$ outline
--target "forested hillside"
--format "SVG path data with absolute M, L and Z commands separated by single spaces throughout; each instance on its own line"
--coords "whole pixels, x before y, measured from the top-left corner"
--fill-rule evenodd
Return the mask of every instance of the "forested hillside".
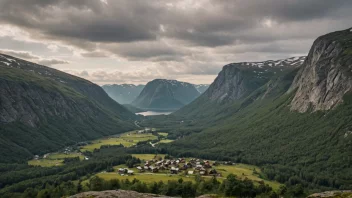
M 164 123 L 172 123 L 175 127 L 166 129 L 171 132 L 170 137 L 181 139 L 168 145 L 164 145 L 163 149 L 175 155 L 197 156 L 208 159 L 230 159 L 238 162 L 261 165 L 268 177 L 291 186 L 299 184 L 312 189 L 352 189 L 352 97 L 350 84 L 351 80 L 352 58 L 351 49 L 352 33 L 349 29 L 344 31 L 334 32 L 320 37 L 316 40 L 303 64 L 285 67 L 278 67 L 264 68 L 259 79 L 257 74 L 260 68 L 241 63 L 225 66 L 215 81 L 202 96 L 190 104 L 170 116 L 161 118 Z M 157 117 L 146 122 L 157 123 Z
M 0 126 L 0 142 L 1 162 L 18 161 L 23 161 L 31 157 L 36 154 L 43 154 L 64 147 L 64 146 L 91 139 L 132 129 L 135 126 L 131 123 L 135 116 L 124 107 L 114 101 L 98 86 L 86 80 L 43 66 L 5 55 L 0 55 Z

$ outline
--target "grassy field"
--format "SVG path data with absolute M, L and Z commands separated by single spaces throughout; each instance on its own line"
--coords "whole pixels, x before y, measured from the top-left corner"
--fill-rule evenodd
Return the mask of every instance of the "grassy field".
M 63 160 L 57 160 L 53 159 L 55 160 L 49 159 L 40 159 L 38 160 L 32 160 L 28 161 L 28 163 L 29 165 L 45 167 L 59 166 L 63 165 Z
M 168 133 L 164 132 L 158 132 L 158 135 L 166 137 L 167 135 L 168 137 Z
M 157 139 L 158 138 L 150 133 L 144 134 L 139 134 L 135 132 L 129 132 L 122 134 L 120 137 L 121 139 L 126 140 L 130 140 L 134 142 L 137 142 L 144 141 Z
M 82 160 L 84 159 L 84 156 L 78 153 L 71 153 L 67 154 L 61 153 L 51 153 L 53 154 L 49 154 L 47 158 L 47 159 L 54 160 L 59 159 L 70 158 L 79 157 L 81 161 Z
M 132 156 L 138 158 L 142 160 L 146 160 L 144 161 L 148 160 L 155 159 L 153 158 L 157 155 L 153 154 L 132 154 Z M 157 158 L 162 157 L 164 160 L 165 154 L 159 154 L 158 153 Z
M 259 175 L 257 174 L 253 174 L 253 170 L 255 169 L 258 173 L 262 173 L 261 172 L 260 168 L 252 165 L 242 164 L 238 164 L 234 165 L 223 165 L 215 166 L 214 168 L 223 175 L 221 176 L 225 178 L 231 173 L 237 176 L 238 178 L 243 179 L 247 178 L 254 181 L 261 181 L 264 179 L 259 178 Z M 270 186 L 275 190 L 279 189 L 279 188 L 281 184 L 277 182 L 265 180 L 263 181 Z
M 150 183 L 157 182 L 161 181 L 166 182 L 170 180 L 177 180 L 181 178 L 184 180 L 182 181 L 194 181 L 194 177 L 192 176 L 184 176 L 176 175 L 164 174 L 156 173 L 154 174 L 150 173 L 146 173 L 142 174 L 136 173 L 135 175 L 127 176 L 121 176 L 120 174 L 114 173 L 99 173 L 96 175 L 106 180 L 117 179 L 127 179 L 132 180 L 135 178 L 143 182 Z
M 162 139 L 164 140 L 160 140 L 159 143 L 169 143 L 174 141 L 175 140 L 167 139 Z
M 80 153 L 71 153 L 67 154 L 61 153 L 49 153 L 46 159 L 30 160 L 28 162 L 29 165 L 31 165 L 45 167 L 59 166 L 63 165 L 64 158 L 68 158 L 79 157 L 81 161 L 82 160 L 84 159 L 84 156 L 79 154 Z
M 132 132 L 127 132 L 120 135 L 121 136 L 113 137 L 109 137 L 96 140 L 92 142 L 92 143 L 82 147 L 80 149 L 82 152 L 87 151 L 93 151 L 94 149 L 98 149 L 103 145 L 118 145 L 122 144 L 125 147 L 129 147 L 134 145 L 141 141 L 144 141 L 157 139 L 157 137 L 151 134 L 139 134 L 134 131 L 130 131 Z

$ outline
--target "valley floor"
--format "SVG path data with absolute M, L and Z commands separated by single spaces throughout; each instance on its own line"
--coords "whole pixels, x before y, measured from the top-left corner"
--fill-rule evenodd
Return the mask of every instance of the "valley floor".
M 226 162 L 217 162 L 200 159 L 182 158 L 182 162 L 176 164 L 176 160 L 169 160 L 165 158 L 165 154 L 132 154 L 132 156 L 141 160 L 141 163 L 135 164 L 133 168 L 130 168 L 125 164 L 114 166 L 113 170 L 100 172 L 94 175 L 106 180 L 116 179 L 123 180 L 127 179 L 131 180 L 136 179 L 142 182 L 150 183 L 162 181 L 165 182 L 172 180 L 180 180 L 194 182 L 197 175 L 201 175 L 201 177 L 207 180 L 211 179 L 214 175 L 221 183 L 230 174 L 236 175 L 239 179 L 243 180 L 246 178 L 252 180 L 256 185 L 263 181 L 276 191 L 277 191 L 281 184 L 277 182 L 264 179 L 264 177 L 259 167 L 245 164 L 223 164 Z M 67 158 L 78 158 L 80 161 L 85 160 L 90 160 L 86 154 L 98 150 L 103 147 L 122 145 L 124 147 L 129 147 L 134 146 L 142 142 L 151 144 L 153 147 L 159 144 L 172 142 L 174 140 L 167 139 L 168 133 L 164 132 L 146 132 L 143 130 L 130 131 L 120 134 L 102 138 L 89 142 L 81 143 L 75 147 L 68 147 L 61 151 L 54 153 L 49 153 L 41 157 L 37 156 L 36 159 L 28 161 L 29 165 L 46 167 L 57 166 L 61 166 L 65 164 L 64 160 Z M 145 169 L 145 163 L 149 164 L 148 167 L 162 167 L 157 165 L 157 161 L 161 161 L 165 162 L 170 161 L 174 163 L 165 168 L 161 169 L 154 172 L 149 169 Z M 133 172 L 133 174 L 121 173 L 121 168 Z M 190 164 L 191 161 L 194 167 L 183 168 L 186 164 Z M 205 162 L 213 165 L 203 169 Z M 179 169 L 173 174 L 171 172 L 172 167 Z M 88 183 L 89 178 L 85 177 L 84 183 Z M 216 174 L 210 174 L 211 171 L 216 171 Z M 195 166 L 199 166 L 203 168 L 195 168 Z M 156 130 L 151 128 L 149 129 L 154 131 Z M 142 168 L 144 170 L 139 170 L 138 168 Z

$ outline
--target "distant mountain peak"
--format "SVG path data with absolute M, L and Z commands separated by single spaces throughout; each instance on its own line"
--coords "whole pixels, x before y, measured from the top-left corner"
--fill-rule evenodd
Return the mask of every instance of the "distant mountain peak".
M 145 85 L 124 84 L 123 84 L 110 84 L 106 85 L 103 85 L 102 87 L 107 94 L 113 99 L 119 103 L 122 104 L 129 104 L 134 100 L 135 100 L 140 93 L 143 89 Z
M 133 101 L 132 105 L 136 106 L 140 108 L 156 110 L 177 109 L 189 103 L 199 96 L 199 93 L 193 84 L 185 82 L 181 82 L 176 80 L 160 79 L 156 79 L 147 83 L 145 87 L 138 97 Z

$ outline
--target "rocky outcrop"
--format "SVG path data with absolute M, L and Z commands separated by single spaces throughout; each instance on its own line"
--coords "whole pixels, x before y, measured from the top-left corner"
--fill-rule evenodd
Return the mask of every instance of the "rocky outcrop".
M 185 82 L 181 82 L 174 80 L 157 79 L 147 83 L 147 84 L 141 93 L 132 104 L 133 105 L 140 108 L 154 110 L 166 110 L 177 109 L 191 102 L 200 95 L 200 94 L 194 86 L 195 85 Z
M 295 78 L 289 92 L 296 91 L 293 99 L 291 103 L 291 110 L 302 112 L 322 110 L 328 110 L 333 108 L 343 102 L 343 96 L 347 93 L 351 91 L 352 87 L 352 33 L 349 28 L 348 30 L 334 32 L 320 37 L 315 41 L 302 67 Z
M 352 196 L 352 190 L 342 190 L 338 191 L 328 191 L 320 193 L 315 193 L 311 195 L 308 196 L 308 198 L 351 198 Z
M 69 197 L 72 198 L 92 198 L 90 197 L 99 198 L 143 198 L 157 198 L 155 197 L 164 198 L 170 198 L 167 196 L 160 195 L 145 193 L 139 193 L 134 191 L 120 190 L 110 190 L 106 191 L 102 191 L 98 192 L 94 191 L 85 192 L 75 195 Z
M 108 190 L 106 191 L 93 191 L 85 192 L 75 195 L 68 197 L 71 198 L 118 198 L 171 198 L 171 197 L 163 195 L 152 194 L 148 193 L 139 193 L 135 191 L 121 190 Z M 217 197 L 219 196 L 213 195 L 203 195 L 198 197 L 199 198 L 212 198 Z

